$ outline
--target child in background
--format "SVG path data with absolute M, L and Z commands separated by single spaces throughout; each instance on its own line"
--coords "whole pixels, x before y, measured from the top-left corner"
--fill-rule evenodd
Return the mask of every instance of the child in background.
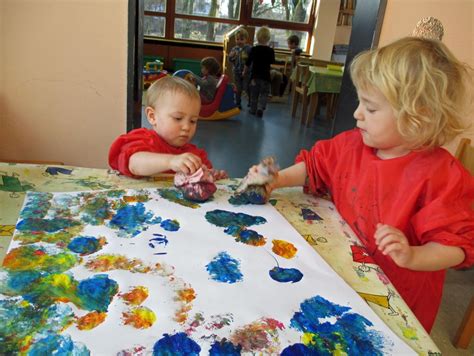
M 241 96 L 243 91 L 246 91 L 248 94 L 248 84 L 249 76 L 247 72 L 245 76 L 243 72 L 245 64 L 248 58 L 252 47 L 247 43 L 249 37 L 248 32 L 244 29 L 239 29 L 235 35 L 236 45 L 231 50 L 229 54 L 229 61 L 233 64 L 233 68 L 234 82 L 236 86 L 237 91 L 236 96 L 236 103 L 241 110 Z
M 148 90 L 146 98 L 147 104 L 145 111 L 147 118 L 154 130 L 144 128 L 136 129 L 120 136 L 113 142 L 109 152 L 109 165 L 114 169 L 129 177 L 152 176 L 164 172 L 180 172 L 191 175 L 203 165 L 212 168 L 212 164 L 208 159 L 206 152 L 189 143 L 195 134 L 201 103 L 199 93 L 191 83 L 181 78 L 168 76 L 160 79 L 153 83 Z
M 258 44 L 251 49 L 249 56 L 244 69 L 244 75 L 248 72 L 250 67 L 250 82 L 249 86 L 250 96 L 250 113 L 258 117 L 262 117 L 267 103 L 267 98 L 270 92 L 271 83 L 270 72 L 271 64 L 275 62 L 275 54 L 273 48 L 268 46 L 270 39 L 270 30 L 266 27 L 261 27 L 256 34 Z
M 291 53 L 291 71 L 296 67 L 296 63 L 298 56 L 300 56 L 303 50 L 299 47 L 300 39 L 297 35 L 290 35 L 287 40 L 288 48 L 290 49 Z
M 319 194 L 330 193 L 339 213 L 351 227 L 377 263 L 389 278 L 426 330 L 430 332 L 440 304 L 446 268 L 464 268 L 474 264 L 474 213 L 471 207 L 474 199 L 474 179 L 454 157 L 440 146 L 461 132 L 463 111 L 470 99 L 467 82 L 472 80 L 472 71 L 454 57 L 444 44 L 438 41 L 418 38 L 405 38 L 379 49 L 365 52 L 356 57 L 351 65 L 351 76 L 357 90 L 360 103 L 354 114 L 358 128 L 340 134 L 332 139 L 317 142 L 310 151 L 302 150 L 296 158 L 296 164 L 280 172 L 275 180 L 266 186 L 269 191 L 279 187 L 305 185 L 306 191 Z M 250 169 L 249 174 L 257 174 L 255 166 Z
M 201 62 L 201 69 L 202 77 L 197 76 L 193 74 L 192 79 L 195 84 L 199 86 L 199 92 L 201 99 L 201 104 L 207 104 L 212 102 L 214 98 L 217 89 L 217 85 L 219 80 L 220 66 L 217 60 L 213 57 L 204 57 Z

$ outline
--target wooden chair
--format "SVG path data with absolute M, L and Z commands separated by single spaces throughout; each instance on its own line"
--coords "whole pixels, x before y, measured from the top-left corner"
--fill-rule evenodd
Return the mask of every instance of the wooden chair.
M 454 346 L 457 348 L 467 349 L 471 340 L 474 335 L 474 297 L 472 297 L 470 303 L 468 307 L 461 323 L 458 329 L 455 337 L 453 341 Z
M 292 87 L 292 92 L 291 97 L 292 105 L 291 107 L 292 117 L 295 117 L 300 96 L 302 97 L 302 108 L 301 121 L 303 124 L 306 122 L 306 118 L 308 106 L 308 88 L 306 84 L 309 78 L 309 65 L 297 63 L 295 76 L 294 81 Z
M 467 309 L 462 321 L 458 329 L 455 337 L 453 341 L 454 347 L 466 349 L 468 347 L 471 340 L 474 335 L 474 297 L 472 297 L 470 304 Z M 472 175 L 474 175 L 474 147 L 470 144 L 471 140 L 468 138 L 462 138 L 458 146 L 455 156 Z
M 472 175 L 474 175 L 474 148 L 471 144 L 470 145 L 471 141 L 469 138 L 462 138 L 459 143 L 455 156 L 471 174 Z

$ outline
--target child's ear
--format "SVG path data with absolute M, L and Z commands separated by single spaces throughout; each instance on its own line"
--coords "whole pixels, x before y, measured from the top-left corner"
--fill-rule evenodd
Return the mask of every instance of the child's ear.
M 156 122 L 156 113 L 153 107 L 149 106 L 148 105 L 145 109 L 145 113 L 149 123 L 152 125 L 154 125 Z

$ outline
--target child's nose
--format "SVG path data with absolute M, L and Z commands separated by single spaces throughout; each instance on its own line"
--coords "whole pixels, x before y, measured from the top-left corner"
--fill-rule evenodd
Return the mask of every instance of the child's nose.
M 354 115 L 353 115 L 356 120 L 363 120 L 363 116 L 361 108 L 361 107 L 360 103 L 354 112 Z

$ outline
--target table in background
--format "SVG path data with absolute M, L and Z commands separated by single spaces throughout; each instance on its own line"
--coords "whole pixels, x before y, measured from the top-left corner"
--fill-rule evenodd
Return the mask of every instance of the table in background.
M 343 70 L 336 70 L 328 69 L 328 67 L 309 66 L 310 75 L 306 84 L 308 88 L 307 94 L 309 97 L 309 111 L 306 124 L 308 127 L 315 116 L 317 110 L 319 98 L 319 94 L 322 93 L 328 94 L 327 111 L 327 116 L 329 119 L 333 117 L 337 96 L 340 92 L 342 82 Z
M 279 190 L 272 193 L 271 203 L 344 280 L 364 299 L 381 319 L 403 340 L 422 356 L 440 352 L 380 268 L 376 265 L 350 228 L 341 218 L 331 202 L 302 193 L 301 189 L 289 188 Z M 0 260 L 2 262 L 11 239 L 24 199 L 26 191 L 57 192 L 116 189 L 135 189 L 155 187 L 172 187 L 172 179 L 167 176 L 138 180 L 124 177 L 103 169 L 84 168 L 68 166 L 55 166 L 0 163 Z M 226 186 L 238 184 L 238 180 L 232 179 L 222 182 Z

